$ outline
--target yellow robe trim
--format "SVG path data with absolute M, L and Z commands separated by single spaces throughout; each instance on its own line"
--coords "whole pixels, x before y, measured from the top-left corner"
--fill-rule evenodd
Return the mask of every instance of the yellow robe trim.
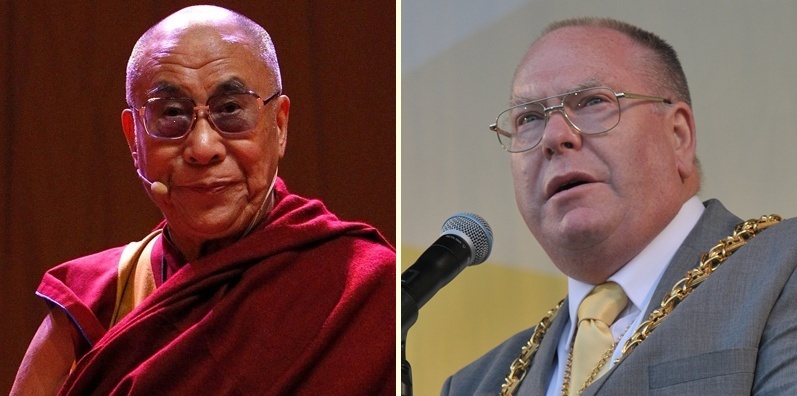
M 113 327 L 155 290 L 155 279 L 152 271 L 151 252 L 157 236 L 161 234 L 161 230 L 156 230 L 140 241 L 128 244 L 123 251 L 118 264 L 118 278 L 115 309 L 109 327 Z

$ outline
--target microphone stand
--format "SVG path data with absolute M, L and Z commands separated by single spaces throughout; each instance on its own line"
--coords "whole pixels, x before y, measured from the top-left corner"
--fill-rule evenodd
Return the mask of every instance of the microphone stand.
M 401 379 L 402 383 L 401 396 L 412 396 L 412 377 L 411 366 L 406 357 L 406 340 L 408 332 L 412 325 L 417 321 L 418 313 L 418 306 L 414 298 L 404 285 L 404 279 L 402 279 L 402 292 L 401 296 L 402 312 L 401 350 L 401 356 L 402 360 L 401 369 Z M 402 273 L 402 278 L 405 276 Z
M 401 356 L 402 360 L 401 369 L 401 396 L 412 396 L 413 393 L 412 388 L 412 376 L 411 367 L 410 363 L 406 360 L 406 340 L 404 335 L 401 342 Z
M 465 213 L 450 217 L 444 224 L 441 236 L 423 253 L 413 265 L 401 274 L 401 323 L 402 329 L 401 348 L 402 368 L 401 377 L 402 385 L 401 396 L 413 396 L 411 367 L 406 358 L 406 340 L 408 331 L 417 321 L 419 309 L 441 288 L 447 284 L 467 266 L 483 262 L 489 254 L 492 244 L 492 231 L 487 223 L 477 215 Z M 474 240 L 479 242 L 475 247 L 473 243 Z

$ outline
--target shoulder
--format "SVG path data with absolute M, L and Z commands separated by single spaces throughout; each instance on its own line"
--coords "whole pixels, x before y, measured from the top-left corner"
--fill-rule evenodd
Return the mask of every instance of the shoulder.
M 65 283 L 70 284 L 74 284 L 77 286 L 90 284 L 99 279 L 115 278 L 117 273 L 118 262 L 124 248 L 124 246 L 120 246 L 71 260 L 52 268 L 46 272 L 46 276 L 48 275 L 60 280 Z
M 793 233 L 797 228 L 797 218 L 788 218 L 781 221 L 769 228 L 767 232 L 771 230 L 771 234 L 777 234 L 783 237 L 794 239 L 797 239 L 797 234 Z
M 390 245 L 383 241 L 377 240 L 374 238 L 364 238 L 357 235 L 352 237 L 344 238 L 346 244 L 350 246 L 352 254 L 348 261 L 354 270 L 379 273 L 389 272 L 395 274 L 396 262 L 396 252 Z
M 47 271 L 37 289 L 36 294 L 45 300 L 52 307 L 57 307 L 67 313 L 69 317 L 81 334 L 87 345 L 92 345 L 105 333 L 105 329 L 110 320 L 115 301 L 118 267 L 118 261 L 125 247 L 117 247 L 65 262 Z M 84 347 L 81 341 L 76 341 L 76 351 Z
M 774 266 L 777 270 L 782 271 L 791 266 L 787 265 L 784 268 L 783 262 L 793 262 L 797 264 L 797 225 L 797 218 L 791 218 L 782 220 L 756 233 L 755 237 L 751 238 L 743 237 L 746 246 L 738 250 L 730 260 L 737 261 L 743 259 L 761 261 L 761 265 Z M 711 247 L 733 236 L 738 230 L 738 226 L 743 223 L 741 219 L 727 211 L 722 204 L 715 200 L 706 201 L 706 213 L 698 224 L 690 235 L 690 241 L 699 252 L 706 252 Z M 732 248 L 731 253 L 737 250 Z
M 345 273 L 344 299 L 349 299 L 356 295 L 364 297 L 372 303 L 377 303 L 395 310 L 396 288 L 397 281 L 396 274 L 396 252 L 389 246 L 369 238 L 364 238 L 357 236 L 349 236 L 340 238 L 331 244 L 339 247 L 331 250 L 338 253 L 333 260 L 337 262 L 342 273 Z
M 768 260 L 762 260 L 762 265 L 770 265 L 774 266 L 773 270 L 784 270 L 784 263 L 792 263 L 785 266 L 791 268 L 797 265 L 797 218 L 785 219 L 761 231 L 753 238 L 747 242 L 748 247 L 740 249 L 740 252 L 748 253 L 743 255 L 739 255 L 740 257 L 766 257 Z
M 312 252 L 332 250 L 336 257 L 345 258 L 347 254 L 352 257 L 363 257 L 366 262 L 395 265 L 395 249 L 374 226 L 361 222 L 344 220 L 328 210 L 322 201 L 315 199 L 308 199 L 289 192 L 282 181 L 278 179 L 277 188 L 277 203 L 261 231 L 262 236 L 275 250 L 296 249 L 306 252 Z
M 472 363 L 457 372 L 446 380 L 442 391 L 442 395 L 476 395 L 497 394 L 501 387 L 512 363 L 518 356 L 522 347 L 529 339 L 534 328 L 530 328 L 514 335 Z

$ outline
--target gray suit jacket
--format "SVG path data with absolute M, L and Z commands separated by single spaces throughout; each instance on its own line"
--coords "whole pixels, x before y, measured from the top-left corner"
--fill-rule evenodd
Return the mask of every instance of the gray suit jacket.
M 584 395 L 797 395 L 797 277 L 794 273 L 797 265 L 797 219 L 785 220 L 761 233 L 736 252 L 715 272 L 684 299 L 651 335 L 621 362 L 585 390 Z M 729 212 L 716 199 L 705 202 L 706 211 L 676 253 L 665 272 L 645 313 L 645 318 L 659 306 L 665 294 L 691 269 L 698 265 L 700 254 L 709 250 L 721 239 L 727 237 L 741 220 Z M 448 379 L 442 390 L 442 395 L 497 395 L 511 363 L 519 354 L 522 346 L 530 338 L 531 328 L 514 336 Z M 555 318 L 539 349 L 519 390 L 519 395 L 543 395 L 550 377 L 556 348 L 567 319 L 567 309 L 563 308 Z

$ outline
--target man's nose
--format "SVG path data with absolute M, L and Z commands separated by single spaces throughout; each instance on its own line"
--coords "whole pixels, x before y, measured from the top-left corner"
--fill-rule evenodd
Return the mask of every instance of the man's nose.
M 198 106 L 195 122 L 185 141 L 184 160 L 190 164 L 203 165 L 207 165 L 223 161 L 226 156 L 226 147 L 224 143 L 224 139 L 214 127 L 209 117 L 206 106 Z
M 545 127 L 543 133 L 542 143 L 544 154 L 549 158 L 558 153 L 562 153 L 565 150 L 581 148 L 582 138 L 581 134 L 569 120 L 566 116 L 563 106 L 558 106 L 546 112 Z

